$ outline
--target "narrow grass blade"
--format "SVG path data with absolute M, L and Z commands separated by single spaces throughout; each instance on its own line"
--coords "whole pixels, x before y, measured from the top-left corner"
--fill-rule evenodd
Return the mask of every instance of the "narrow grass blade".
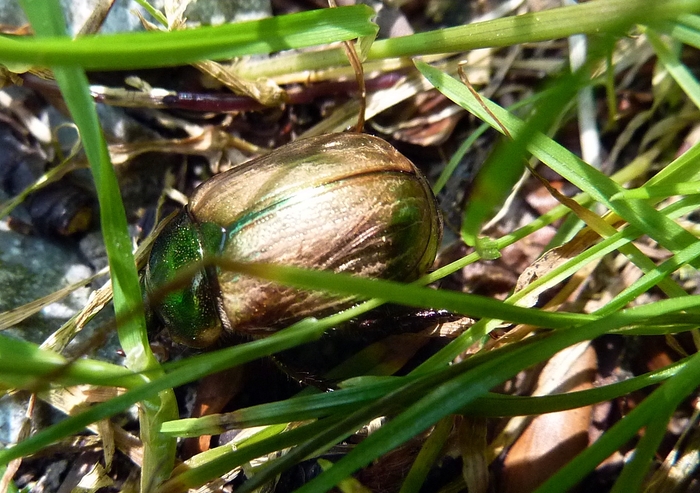
M 263 54 L 374 35 L 377 27 L 369 21 L 374 12 L 370 7 L 363 5 L 318 10 L 239 23 L 168 32 L 145 32 L 107 35 L 85 36 L 73 40 L 57 37 L 43 38 L 23 38 L 0 36 L 0 63 L 48 67 L 63 66 L 79 66 L 87 70 L 110 70 L 159 67 L 183 65 L 203 59 L 222 60 L 244 55 Z
M 668 249 L 675 253 L 695 242 L 696 238 L 676 223 L 663 216 L 650 205 L 642 201 L 621 202 L 609 200 L 614 195 L 624 190 L 619 185 L 606 176 L 577 157 L 560 145 L 539 132 L 529 141 L 528 150 L 549 167 L 613 211 L 628 222 L 636 226 Z M 492 113 L 515 139 L 524 130 L 524 122 L 509 113 L 491 101 L 483 100 L 491 113 L 486 112 L 475 98 L 461 83 L 438 70 L 421 62 L 417 62 L 417 67 L 438 89 L 455 102 L 490 124 L 497 130 L 502 131 L 500 125 L 493 120 Z M 570 83 L 577 83 L 575 79 Z
M 637 22 L 643 23 L 653 18 L 656 22 L 666 19 L 673 19 L 683 13 L 700 13 L 700 3 L 696 0 L 676 0 L 660 2 L 653 0 L 597 0 L 575 5 L 515 16 L 409 36 L 376 41 L 369 53 L 368 60 L 392 57 L 458 52 L 487 47 L 502 47 L 522 43 L 531 43 L 568 37 L 573 34 L 599 34 L 607 32 L 621 33 Z
M 98 197 L 102 230 L 109 263 L 113 290 L 113 300 L 121 346 L 125 350 L 127 366 L 134 371 L 152 371 L 157 374 L 159 366 L 150 349 L 147 337 L 139 282 L 127 227 L 126 216 L 119 189 L 94 104 L 90 95 L 88 81 L 83 69 L 72 66 L 52 66 L 55 77 L 67 106 L 80 132 L 86 155 L 90 163 Z M 143 397 L 141 409 L 141 436 L 144 446 L 144 458 L 141 477 L 142 485 L 158 484 L 169 476 L 175 457 L 175 440 L 156 432 L 149 431 L 159 429 L 161 421 L 178 417 L 177 408 L 172 390 L 164 391 L 159 395 L 154 393 Z M 38 37 L 54 36 L 68 40 L 63 22 L 63 14 L 57 1 L 35 2 L 23 0 L 22 5 Z

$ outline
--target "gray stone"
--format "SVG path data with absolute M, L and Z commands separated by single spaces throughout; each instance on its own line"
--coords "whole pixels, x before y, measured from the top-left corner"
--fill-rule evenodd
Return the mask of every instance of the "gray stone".
M 269 0 L 200 0 L 190 4 L 185 14 L 188 20 L 188 25 L 216 25 L 224 23 L 263 18 L 271 15 L 271 8 Z M 134 15 L 133 11 L 138 11 L 149 21 L 154 21 L 146 11 L 134 0 L 116 0 L 112 8 L 104 21 L 100 32 L 104 34 L 123 32 L 143 31 L 144 29 L 138 16 Z M 61 0 L 69 33 L 74 34 L 79 31 L 89 17 L 102 0 Z M 19 26 L 27 24 L 26 16 L 16 0 L 0 2 L 0 23 L 11 26 Z M 155 8 L 162 11 L 164 0 L 155 0 L 150 2 Z
M 8 229 L 6 220 L 0 223 L 0 312 L 21 306 L 29 302 L 47 295 L 69 284 L 91 275 L 92 269 L 83 262 L 75 250 L 40 237 L 22 235 Z M 39 313 L 22 322 L 16 327 L 8 329 L 4 334 L 10 334 L 35 343 L 40 343 L 74 314 L 84 307 L 91 289 L 86 287 L 77 290 L 63 300 L 46 307 Z

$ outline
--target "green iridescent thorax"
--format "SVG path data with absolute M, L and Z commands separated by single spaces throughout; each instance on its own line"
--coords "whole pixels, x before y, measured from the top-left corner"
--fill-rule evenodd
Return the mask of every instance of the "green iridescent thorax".
M 187 211 L 183 211 L 166 226 L 154 243 L 145 274 L 144 283 L 153 310 L 170 330 L 171 336 L 175 341 L 195 347 L 206 347 L 219 338 L 222 328 L 218 307 L 218 283 L 216 279 L 215 267 L 204 266 L 190 277 L 192 266 L 201 265 L 205 257 L 218 256 L 223 235 L 220 227 L 210 223 L 194 224 Z

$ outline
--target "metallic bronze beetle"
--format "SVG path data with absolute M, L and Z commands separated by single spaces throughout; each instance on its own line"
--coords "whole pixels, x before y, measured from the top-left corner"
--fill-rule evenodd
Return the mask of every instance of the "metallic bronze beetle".
M 238 261 L 271 263 L 410 282 L 422 275 L 433 263 L 442 233 L 441 219 L 430 187 L 416 167 L 384 140 L 364 134 L 344 133 L 299 140 L 206 181 L 194 193 L 186 209 L 170 222 L 154 244 L 145 275 L 146 293 L 152 293 L 175 279 L 182 268 L 207 256 L 219 256 Z M 168 328 L 174 340 L 195 347 L 204 347 L 214 342 L 226 330 L 260 337 L 307 316 L 323 316 L 348 305 L 352 299 L 290 288 L 214 267 L 206 267 L 196 274 L 186 287 L 171 291 L 154 306 L 153 310 Z

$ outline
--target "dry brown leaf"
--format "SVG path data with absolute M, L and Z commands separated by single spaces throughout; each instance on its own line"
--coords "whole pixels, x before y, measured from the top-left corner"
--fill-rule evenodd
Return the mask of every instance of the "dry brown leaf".
M 503 470 L 504 486 L 501 491 L 508 493 L 529 493 L 580 452 L 589 445 L 588 431 L 591 419 L 592 406 L 542 415 L 535 417 L 509 450 L 504 462 Z M 534 395 L 542 395 L 591 389 L 596 370 L 596 357 L 594 349 L 587 342 L 570 347 L 551 358 L 542 371 Z
M 72 490 L 72 493 L 91 493 L 96 492 L 100 489 L 109 487 L 114 485 L 114 481 L 107 475 L 107 472 L 103 466 L 98 462 L 93 464 L 86 474 L 82 475 L 78 483 L 78 486 Z
M 114 431 L 111 422 L 106 419 L 105 420 L 101 420 L 96 423 L 103 446 L 103 452 L 105 463 L 105 470 L 108 471 L 111 469 L 112 463 L 116 449 Z
M 149 152 L 155 152 L 183 155 L 199 155 L 211 159 L 219 156 L 222 152 L 231 147 L 242 150 L 250 154 L 260 154 L 268 151 L 251 144 L 239 138 L 230 135 L 216 127 L 209 126 L 201 128 L 201 134 L 179 139 L 162 139 L 110 145 L 109 150 L 112 163 L 116 165 L 125 163 L 133 159 L 137 156 Z
M 535 281 L 583 251 L 600 240 L 600 236 L 589 228 L 585 228 L 575 236 L 572 240 L 561 246 L 545 252 L 542 256 L 533 262 L 519 277 L 515 289 L 515 293 L 521 291 Z M 538 301 L 540 294 L 551 286 L 541 286 L 540 288 L 531 292 L 518 304 L 519 306 L 530 307 L 534 306 Z
M 243 370 L 240 366 L 202 378 L 198 385 L 196 397 L 191 417 L 196 418 L 219 413 L 224 407 L 239 391 L 243 380 Z M 202 435 L 198 437 L 186 439 L 183 444 L 183 457 L 187 459 L 210 449 L 211 435 Z

